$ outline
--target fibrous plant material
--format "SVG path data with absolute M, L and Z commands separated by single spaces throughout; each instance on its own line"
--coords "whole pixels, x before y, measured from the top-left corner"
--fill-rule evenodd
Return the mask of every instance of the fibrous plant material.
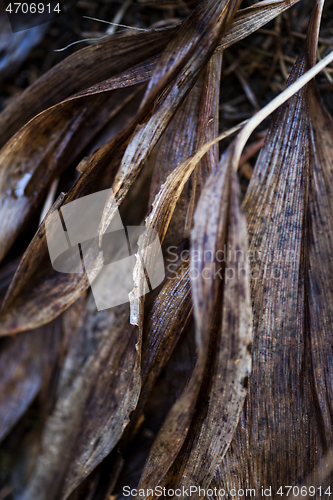
M 232 491 L 254 490 L 256 499 L 263 496 L 262 489 L 272 490 L 271 498 L 278 498 L 280 485 L 295 485 L 312 498 L 320 498 L 330 485 L 332 465 L 332 371 L 331 200 L 333 129 L 331 115 L 323 104 L 313 78 L 333 60 L 333 52 L 315 64 L 323 3 L 316 4 L 309 20 L 306 42 L 288 78 L 287 89 L 256 113 L 262 98 L 255 93 L 255 70 L 262 64 L 247 52 L 228 66 L 245 93 L 228 104 L 223 62 L 232 60 L 228 51 L 273 20 L 294 5 L 297 1 L 263 1 L 240 10 L 240 0 L 207 0 L 201 1 L 138 1 L 139 8 L 183 16 L 176 25 L 108 37 L 73 54 L 45 73 L 8 105 L 0 115 L 0 257 L 4 262 L 0 274 L 0 362 L 0 440 L 0 472 L 2 456 L 9 457 L 11 472 L 0 473 L 0 498 L 27 500 L 104 500 L 125 498 L 124 486 L 141 490 L 140 498 L 158 498 L 157 487 L 166 489 L 165 497 L 185 498 L 192 486 L 191 498 L 234 498 Z M 67 204 L 112 187 L 100 213 L 89 252 L 80 257 L 84 265 L 82 274 L 57 272 L 50 260 L 47 232 L 56 230 L 55 214 L 62 214 Z M 103 245 L 109 226 L 119 209 L 126 228 L 142 225 L 128 302 L 99 312 L 89 287 L 109 263 Z M 254 116 L 247 121 L 240 111 L 236 125 L 219 134 L 221 112 L 243 102 L 248 100 Z M 146 293 L 160 248 L 161 244 L 166 274 L 155 289 Z M 275 110 L 270 126 L 240 160 L 244 147 L 254 129 Z M 36 210 L 40 212 L 48 190 L 50 199 L 56 191 L 54 204 L 48 202 L 39 227 L 33 226 Z M 279 46 L 275 59 L 286 74 L 286 60 Z M 253 169 L 248 162 L 262 143 L 266 138 Z M 268 27 L 261 31 L 277 39 L 277 32 Z M 259 51 L 270 51 L 271 39 Z M 118 15 L 131 11 L 130 2 Z M 124 256 L 121 247 L 114 260 Z M 91 265 L 95 275 L 86 274 Z M 244 185 L 244 171 L 250 181 Z

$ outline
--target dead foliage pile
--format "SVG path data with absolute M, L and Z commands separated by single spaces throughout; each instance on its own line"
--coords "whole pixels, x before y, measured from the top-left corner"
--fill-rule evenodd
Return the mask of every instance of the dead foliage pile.
M 278 489 L 286 485 L 304 486 L 302 497 L 321 498 L 332 484 L 333 406 L 333 148 L 331 47 L 333 43 L 331 3 L 290 0 L 263 0 L 247 7 L 237 0 L 132 0 L 102 4 L 80 0 L 71 30 L 58 34 L 67 21 L 60 17 L 33 51 L 22 56 L 20 44 L 29 43 L 22 33 L 11 46 L 0 40 L 13 66 L 4 65 L 2 73 L 0 128 L 0 389 L 0 500 L 94 500 L 125 499 L 123 488 L 185 490 L 192 486 L 226 492 L 207 496 L 207 500 L 235 499 L 230 490 L 255 488 L 255 498 L 261 498 L 261 488 L 272 488 L 272 498 L 279 498 Z M 60 273 L 51 266 L 45 226 L 52 224 L 52 214 L 76 200 L 111 187 L 125 226 L 144 225 L 138 251 L 152 267 L 155 258 L 148 253 L 154 232 L 162 244 L 166 274 L 162 283 L 150 293 L 144 293 L 146 275 L 138 258 L 133 274 L 133 289 L 126 304 L 97 311 L 87 274 Z M 96 277 L 105 263 L 102 240 L 115 214 L 115 205 L 107 202 L 99 219 L 97 242 L 90 248 L 85 265 L 94 267 Z M 103 38 L 54 53 L 55 38 L 60 49 L 77 38 Z M 94 16 L 133 28 L 106 27 Z M 147 493 L 142 498 L 158 498 L 157 493 Z M 191 498 L 203 498 L 197 491 Z

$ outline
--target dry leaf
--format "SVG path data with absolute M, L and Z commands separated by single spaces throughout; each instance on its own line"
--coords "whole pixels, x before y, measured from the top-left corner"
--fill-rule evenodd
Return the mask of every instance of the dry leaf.
M 24 338 L 20 335 L 14 338 L 2 339 L 1 345 L 0 364 L 0 378 L 1 382 L 0 399 L 0 441 L 4 438 L 23 414 L 42 388 L 43 378 L 45 376 L 44 363 L 44 359 L 51 355 L 54 359 L 58 354 L 55 343 L 48 345 L 47 336 L 51 336 L 51 339 L 56 340 L 56 331 L 57 325 L 51 324 L 34 331 L 27 332 Z
M 75 376 L 65 377 L 54 410 L 46 423 L 42 438 L 41 451 L 34 471 L 28 485 L 20 498 L 44 498 L 45 491 L 49 491 L 50 498 L 67 498 L 70 493 L 96 466 L 112 449 L 120 438 L 129 418 L 129 414 L 135 409 L 140 390 L 140 356 L 136 348 L 137 338 L 136 330 L 128 324 L 128 304 L 97 313 L 92 300 L 80 332 L 75 334 L 95 344 L 92 352 L 82 359 L 81 366 L 77 362 Z M 67 356 L 77 357 L 75 344 Z
M 248 276 L 243 274 L 241 278 L 229 283 L 227 277 L 230 270 L 239 271 L 246 253 L 246 232 L 245 219 L 239 209 L 239 188 L 237 184 L 236 175 L 231 162 L 223 158 L 219 168 L 212 173 L 200 199 L 196 213 L 193 233 L 192 260 L 192 269 L 198 272 L 192 275 L 192 288 L 196 326 L 197 361 L 189 383 L 185 390 L 168 415 L 154 443 L 142 475 L 138 488 L 153 488 L 158 485 L 170 485 L 174 488 L 181 486 L 187 487 L 193 484 L 203 486 L 209 485 L 215 470 L 221 461 L 233 434 L 245 396 L 244 381 L 250 370 L 250 358 L 247 348 L 251 340 L 251 315 Z M 194 420 L 193 413 L 202 382 L 207 361 L 209 342 L 213 327 L 219 317 L 216 313 L 221 282 L 222 277 L 223 283 L 222 333 L 215 338 L 209 363 L 216 354 L 214 365 L 215 382 L 209 389 L 210 396 L 208 406 L 201 406 L 203 414 L 196 415 L 200 424 L 195 434 L 189 432 L 190 425 L 198 426 Z M 215 277 L 217 251 L 222 249 L 225 244 L 229 245 L 233 252 L 240 249 L 244 256 L 233 261 L 228 260 Z M 220 434 L 215 433 L 218 426 Z M 188 432 L 189 440 L 185 441 Z M 228 400 L 228 408 L 224 403 Z M 229 413 L 231 403 L 233 409 Z
M 331 402 L 332 386 L 328 375 L 332 363 L 330 305 L 332 299 L 330 252 L 332 242 L 330 188 L 332 170 L 333 124 L 321 101 L 312 81 L 291 98 L 278 112 L 270 126 L 264 146 L 259 156 L 244 203 L 249 225 L 254 324 L 253 367 L 249 382 L 249 392 L 238 429 L 214 483 L 226 489 L 272 487 L 274 492 L 282 485 L 301 483 L 332 442 Z M 311 19 L 306 47 L 295 64 L 289 80 L 290 84 L 315 63 L 320 9 L 317 5 Z
M 0 259 L 4 257 L 35 207 L 40 204 L 47 188 L 54 177 L 59 175 L 76 160 L 80 153 L 108 121 L 112 119 L 131 99 L 139 89 L 135 88 L 126 90 L 119 90 L 113 94 L 96 95 L 89 93 L 92 97 L 73 97 L 68 100 L 48 109 L 32 120 L 15 135 L 2 149 L 0 155 L 1 168 L 0 173 L 0 216 L 3 221 L 0 233 L 1 242 Z M 127 80 L 130 87 L 132 81 Z

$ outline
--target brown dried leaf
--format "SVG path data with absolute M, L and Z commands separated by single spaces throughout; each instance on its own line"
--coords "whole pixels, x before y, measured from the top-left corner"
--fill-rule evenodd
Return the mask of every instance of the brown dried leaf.
M 86 274 L 68 274 L 56 272 L 52 267 L 48 252 L 45 231 L 45 221 L 54 210 L 58 210 L 64 203 L 109 187 L 126 146 L 126 139 L 132 131 L 131 125 L 120 134 L 95 152 L 89 160 L 83 160 L 79 166 L 84 172 L 67 195 L 60 195 L 36 233 L 25 253 L 15 275 L 2 305 L 1 314 L 1 330 L 0 335 L 29 329 L 48 322 L 57 316 L 77 299 L 90 286 Z M 103 267 L 103 257 L 98 245 L 91 245 L 87 263 L 94 262 L 97 270 Z M 91 170 L 88 162 L 96 159 L 99 167 Z M 115 154 L 109 158 L 108 153 L 112 147 Z
M 142 415 L 143 408 L 159 375 L 167 363 L 183 331 L 187 327 L 192 314 L 192 305 L 190 281 L 189 250 L 181 244 L 172 254 L 176 257 L 176 262 L 172 261 L 167 267 L 167 273 L 161 289 L 148 307 L 148 312 L 145 317 L 143 329 L 142 354 L 142 365 L 141 369 L 142 387 L 139 402 L 128 430 L 130 434 Z M 127 444 L 130 435 L 126 434 L 123 441 Z
M 4 257 L 34 208 L 42 201 L 46 189 L 55 176 L 59 176 L 77 157 L 80 153 L 108 121 L 112 119 L 134 95 L 139 90 L 135 89 L 119 90 L 111 94 L 95 95 L 89 92 L 87 97 L 82 93 L 44 111 L 22 128 L 2 149 L 0 153 L 0 217 L 3 222 L 0 231 L 1 246 L 0 251 L 0 260 Z M 130 87 L 132 80 L 127 80 Z M 99 88 L 96 93 L 101 93 Z
M 332 364 L 332 317 L 333 298 L 331 282 L 332 212 L 330 196 L 332 179 L 333 124 L 318 95 L 313 81 L 297 93 L 278 111 L 269 128 L 264 147 L 259 156 L 244 203 L 249 225 L 254 321 L 253 369 L 249 381 L 249 392 L 237 431 L 214 483 L 226 489 L 271 487 L 276 491 L 281 484 L 300 484 L 332 443 L 332 382 L 329 376 Z M 289 85 L 315 63 L 320 9 L 317 5 L 311 19 L 306 47 L 295 64 L 289 80 Z
M 251 368 L 251 360 L 249 349 L 252 338 L 252 317 L 248 268 L 246 260 L 247 248 L 247 228 L 244 214 L 240 211 L 240 190 L 235 170 L 231 170 L 228 157 L 222 159 L 221 164 L 211 175 L 201 197 L 195 214 L 191 249 L 193 268 L 198 269 L 198 275 L 192 275 L 192 288 L 196 326 L 204 338 L 209 336 L 208 328 L 214 315 L 214 310 L 221 307 L 216 283 L 223 281 L 221 328 L 211 348 L 211 354 L 209 358 L 208 377 L 203 381 L 202 392 L 192 426 L 196 432 L 189 432 L 190 443 L 184 449 L 180 458 L 181 468 L 175 467 L 174 476 L 172 482 L 176 481 L 177 486 L 187 488 L 194 484 L 207 489 L 229 445 L 236 428 L 246 393 L 245 384 Z M 218 258 L 219 253 L 226 252 L 225 263 L 221 265 Z M 198 492 L 192 496 L 199 498 Z
M 142 392 L 140 396 L 140 403 L 143 404 L 146 397 L 150 392 L 156 379 L 167 362 L 176 344 L 188 322 L 192 311 L 192 305 L 189 272 L 189 259 L 180 259 L 177 263 L 172 265 L 171 275 L 168 273 L 163 287 L 152 304 L 144 323 L 142 354 Z
M 58 333 L 59 327 L 56 321 L 36 330 L 27 332 L 25 336 L 19 335 L 14 338 L 1 339 L 0 366 L 0 441 L 4 438 L 21 417 L 43 387 L 48 389 L 55 362 L 60 352 L 60 339 Z
M 198 163 L 202 157 L 208 151 L 210 145 L 202 148 L 176 168 L 168 177 L 166 181 L 162 186 L 158 194 L 155 198 L 151 212 L 145 221 L 147 229 L 144 234 L 140 236 L 138 242 L 140 254 L 148 272 L 152 269 L 155 261 L 155 254 L 150 251 L 150 247 L 155 239 L 157 233 L 161 244 L 163 241 L 178 200 L 183 190 L 184 186 Z M 133 290 L 130 294 L 131 308 L 131 323 L 137 325 L 142 329 L 143 316 L 144 296 L 143 291 L 145 288 L 145 275 L 141 259 L 137 259 L 133 275 L 134 279 L 134 286 Z
M 219 112 L 220 92 L 222 61 L 222 52 L 220 51 L 214 54 L 207 64 L 207 68 L 200 111 L 197 141 L 197 148 L 199 148 L 204 144 L 214 139 L 218 136 L 219 124 Z M 185 234 L 190 231 L 198 198 L 210 174 L 217 166 L 219 162 L 219 150 L 217 142 L 207 153 L 193 172 L 191 191 L 191 196 L 186 216 L 186 223 Z
M 213 172 L 201 196 L 195 217 L 195 224 L 193 232 L 192 261 L 192 269 L 197 271 L 195 278 L 192 273 L 192 288 L 196 325 L 197 361 L 189 383 L 185 390 L 168 415 L 154 443 L 141 478 L 139 488 L 153 488 L 158 485 L 171 483 L 172 487 L 209 484 L 216 468 L 219 464 L 231 439 L 245 395 L 243 380 L 250 370 L 250 357 L 247 351 L 247 347 L 251 339 L 251 310 L 249 300 L 249 287 L 247 275 L 228 283 L 226 271 L 221 269 L 224 281 L 222 325 L 221 343 L 215 344 L 216 358 L 214 369 L 214 375 L 224 373 L 224 377 L 216 377 L 210 390 L 210 401 L 208 407 L 203 409 L 203 415 L 198 416 L 202 426 L 202 433 L 199 428 L 196 437 L 190 447 L 184 442 L 189 431 L 207 360 L 209 341 L 215 318 L 220 280 L 214 278 L 216 260 L 210 258 L 227 243 L 234 250 L 246 251 L 246 231 L 245 220 L 239 209 L 239 189 L 230 156 L 221 160 L 220 167 Z M 230 269 L 238 270 L 241 260 L 227 261 Z M 212 270 L 211 278 L 205 279 L 204 270 Z M 217 418 L 222 414 L 223 425 Z M 233 411 L 229 411 L 231 398 Z M 218 426 L 220 434 L 216 433 Z
M 66 370 L 60 377 L 60 392 L 54 410 L 46 423 L 42 438 L 41 451 L 34 471 L 22 498 L 43 499 L 47 490 L 51 499 L 66 499 L 71 492 L 96 466 L 112 449 L 120 438 L 128 422 L 130 413 L 135 409 L 140 390 L 140 355 L 136 346 L 138 339 L 137 329 L 128 324 L 128 304 L 97 313 L 91 296 L 83 323 L 72 334 L 79 342 L 79 349 L 74 341 L 64 364 Z M 68 371 L 75 363 L 75 373 Z
M 176 112 L 161 139 L 158 148 L 152 179 L 150 191 L 150 206 L 152 205 L 157 194 L 169 175 L 178 165 L 184 161 L 195 152 L 198 124 L 198 117 L 199 113 L 204 81 L 204 74 L 198 80 L 190 92 Z M 184 232 L 185 220 L 190 193 L 190 186 L 188 182 L 182 192 L 175 208 L 175 211 L 169 225 L 165 245 L 177 243 L 184 237 Z

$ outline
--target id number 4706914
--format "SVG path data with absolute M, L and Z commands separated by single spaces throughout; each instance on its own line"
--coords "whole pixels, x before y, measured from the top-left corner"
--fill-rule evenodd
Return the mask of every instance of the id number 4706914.
M 24 14 L 38 14 L 49 13 L 55 12 L 59 14 L 61 11 L 60 2 L 53 6 L 49 3 L 45 4 L 41 2 L 37 3 L 22 3 L 14 2 L 9 4 L 6 8 L 6 12 L 13 14 L 17 14 L 21 12 Z
M 292 497 L 304 497 L 308 496 L 312 497 L 317 496 L 321 497 L 328 496 L 330 497 L 332 495 L 331 490 L 331 485 L 325 488 L 312 486 L 280 486 L 276 493 L 281 496 Z

